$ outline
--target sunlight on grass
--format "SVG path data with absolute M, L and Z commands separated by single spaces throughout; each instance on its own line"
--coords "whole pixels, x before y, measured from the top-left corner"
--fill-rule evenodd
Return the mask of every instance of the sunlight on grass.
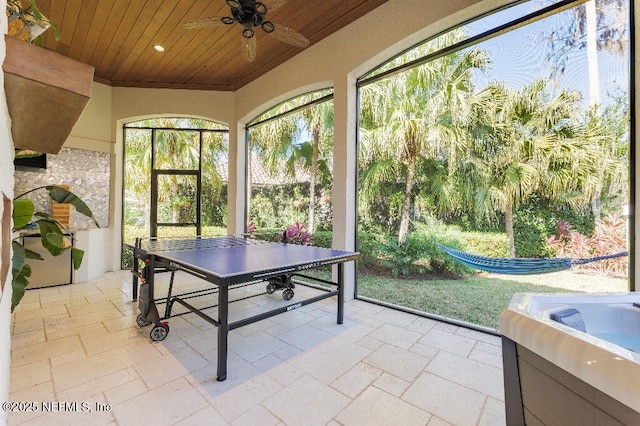
M 499 325 L 499 316 L 514 293 L 586 292 L 578 288 L 583 286 L 594 291 L 608 291 L 613 292 L 626 291 L 626 280 L 595 276 L 566 273 L 529 276 L 515 276 L 475 275 L 459 280 L 442 280 L 404 279 L 389 277 L 374 277 L 362 275 L 358 276 L 358 295 L 402 306 L 424 312 L 464 321 L 497 330 Z M 554 283 L 553 287 L 543 283 Z M 603 283 L 608 285 L 603 288 Z

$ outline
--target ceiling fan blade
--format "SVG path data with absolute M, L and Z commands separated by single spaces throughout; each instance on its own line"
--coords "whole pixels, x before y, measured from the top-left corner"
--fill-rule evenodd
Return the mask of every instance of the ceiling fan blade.
M 242 36 L 242 46 L 241 44 L 243 58 L 248 62 L 252 62 L 255 60 L 257 52 L 257 41 L 255 35 L 249 38 Z
M 288 0 L 262 0 L 261 3 L 263 3 L 269 11 L 275 10 L 279 8 L 285 4 Z
M 221 26 L 226 24 L 222 19 L 222 17 L 211 17 L 207 18 L 195 19 L 194 20 L 187 22 L 181 25 L 186 29 L 199 29 L 213 27 Z
M 310 43 L 308 39 L 301 34 L 290 28 L 280 25 L 274 24 L 274 30 L 267 33 L 280 41 L 295 46 L 299 47 L 304 48 L 308 47 Z

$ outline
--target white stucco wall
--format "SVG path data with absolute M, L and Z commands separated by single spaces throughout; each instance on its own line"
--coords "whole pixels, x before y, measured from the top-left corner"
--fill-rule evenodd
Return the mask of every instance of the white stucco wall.
M 130 88 L 117 87 L 112 89 L 112 110 L 113 120 L 119 120 L 132 117 L 165 116 L 173 114 L 206 118 L 226 124 L 230 124 L 233 120 L 233 112 L 235 97 L 234 92 L 223 92 L 194 90 L 160 89 Z
M 0 403 L 8 401 L 10 360 L 10 335 L 11 317 L 10 313 L 11 299 L 11 273 L 10 270 L 4 284 L 4 291 L 0 291 Z M 0 90 L 2 94 L 0 104 L 0 192 L 4 193 L 8 198 L 13 198 L 13 164 L 14 150 L 10 132 L 10 123 L 4 93 L 4 75 L 0 72 Z M 0 22 L 0 34 L 5 34 L 7 30 L 7 19 L 3 13 Z M 4 62 L 5 52 L 5 44 L 0 42 L 0 63 Z M 6 412 L 0 409 L 0 424 L 5 424 L 7 416 Z M 3 11 L 6 5 L 6 0 L 0 0 L 0 6 Z M 3 211 L 2 203 L 0 203 L 0 218 Z M 0 249 L 2 249 L 2 241 L 0 241 Z
M 114 135 L 116 130 L 112 124 L 111 119 L 111 96 L 112 88 L 103 84 L 93 82 L 91 92 L 91 97 L 85 108 L 71 131 L 70 135 L 64 145 L 65 147 L 91 150 L 105 152 L 112 152 L 115 139 Z

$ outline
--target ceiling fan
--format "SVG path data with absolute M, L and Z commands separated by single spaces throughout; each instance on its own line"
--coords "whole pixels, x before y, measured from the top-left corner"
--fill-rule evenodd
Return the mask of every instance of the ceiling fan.
M 260 1 L 250 0 L 225 0 L 231 9 L 231 16 L 202 18 L 193 20 L 184 24 L 183 27 L 187 29 L 199 29 L 239 23 L 244 27 L 242 34 L 242 54 L 244 59 L 249 62 L 255 60 L 257 49 L 255 29 L 260 27 L 266 33 L 283 42 L 298 47 L 305 48 L 309 46 L 309 40 L 299 33 L 287 27 L 273 23 L 265 18 L 268 10 L 274 10 L 285 4 L 287 0 L 264 0 Z

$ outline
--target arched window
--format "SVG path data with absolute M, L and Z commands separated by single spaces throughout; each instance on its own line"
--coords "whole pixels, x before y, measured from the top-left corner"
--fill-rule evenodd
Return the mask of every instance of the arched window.
M 327 89 L 306 94 L 284 102 L 255 118 L 247 126 L 249 146 L 249 172 L 250 196 L 248 217 L 251 224 L 260 232 L 278 232 L 297 223 L 307 232 L 314 235 L 314 243 L 321 245 L 331 244 L 330 234 L 332 217 L 331 196 L 333 173 L 332 161 L 333 153 L 333 90 Z
M 193 236 L 197 235 L 212 236 L 226 233 L 227 185 L 228 127 L 208 120 L 192 118 L 156 118 L 129 123 L 124 128 L 123 241 L 132 241 L 137 237 L 164 236 Z M 131 259 L 124 258 L 123 267 L 131 267 Z M 122 256 L 131 256 L 131 252 L 125 251 Z
M 500 312 L 514 292 L 575 291 L 624 291 L 629 288 L 626 258 L 590 263 L 588 267 L 609 277 L 594 279 L 575 268 L 556 276 L 486 275 L 462 265 L 434 244 L 440 244 L 487 257 L 589 257 L 627 251 L 626 211 L 632 197 L 629 190 L 630 148 L 629 2 L 592 1 L 588 2 L 525 1 L 484 15 L 446 31 L 398 55 L 358 80 L 360 103 L 359 160 L 359 247 L 363 254 L 356 295 L 491 329 L 497 329 Z

